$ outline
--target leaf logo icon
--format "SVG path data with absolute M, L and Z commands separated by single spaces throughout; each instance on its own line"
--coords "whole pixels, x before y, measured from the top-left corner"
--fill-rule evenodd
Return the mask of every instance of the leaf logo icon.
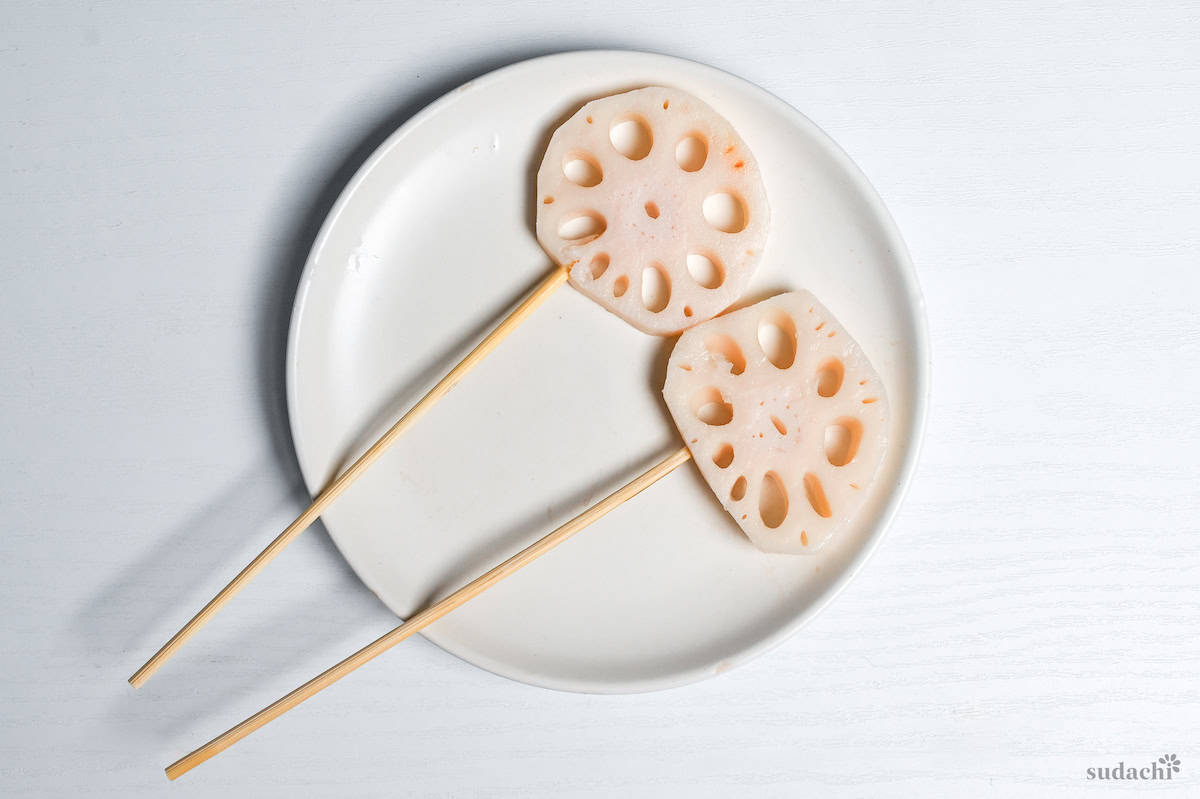
M 1166 754 L 1158 758 L 1158 762 L 1175 773 L 1180 772 L 1180 762 L 1176 754 Z

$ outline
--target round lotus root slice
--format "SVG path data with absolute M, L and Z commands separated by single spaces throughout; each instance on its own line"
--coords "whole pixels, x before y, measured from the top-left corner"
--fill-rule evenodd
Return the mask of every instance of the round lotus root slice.
M 548 253 L 566 270 L 574 287 L 645 333 L 669 336 L 715 315 L 733 303 L 745 289 L 758 263 L 767 233 L 770 214 L 758 166 L 749 149 L 727 121 L 699 99 L 676 89 L 649 87 L 598 99 L 585 105 L 554 132 L 537 176 L 537 238 Z
M 886 448 L 889 411 L 883 384 L 855 341 L 810 292 L 799 291 L 782 294 L 694 327 L 680 336 L 669 361 L 664 394 L 670 412 L 707 483 L 755 546 L 771 553 L 814 553 L 850 524 L 865 502 Z

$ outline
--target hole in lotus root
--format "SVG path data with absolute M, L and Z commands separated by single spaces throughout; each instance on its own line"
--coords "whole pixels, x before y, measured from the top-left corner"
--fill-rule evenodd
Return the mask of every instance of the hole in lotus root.
M 586 188 L 595 186 L 603 181 L 603 171 L 598 161 L 591 154 L 581 151 L 573 151 L 564 156 L 563 167 L 564 176 L 573 183 Z
M 772 415 L 770 417 L 771 421 L 778 433 L 782 436 L 787 436 L 787 428 L 783 421 L 776 416 Z
M 832 511 L 819 478 L 814 473 L 806 473 L 803 479 L 804 488 L 810 505 L 817 514 L 824 518 L 832 517 Z
M 610 128 L 610 140 L 614 148 L 618 153 L 631 160 L 640 160 L 649 154 L 653 145 L 653 135 L 649 125 L 643 117 L 635 115 L 628 115 L 616 118 Z
M 722 426 L 727 424 L 733 419 L 733 406 L 726 401 L 718 388 L 712 387 L 707 387 L 696 392 L 692 398 L 692 409 L 695 416 L 701 421 L 710 426 Z
M 714 228 L 724 233 L 736 233 L 742 231 L 748 225 L 748 212 L 744 201 L 738 196 L 727 191 L 722 191 L 708 195 L 703 202 L 702 209 L 705 220 Z
M 734 450 L 731 444 L 725 442 L 717 450 L 712 459 L 715 465 L 723 469 L 731 465 L 734 458 Z
M 757 336 L 760 347 L 765 357 L 778 369 L 788 369 L 795 360 L 797 345 L 797 336 L 795 323 L 788 314 L 781 311 L 770 311 L 759 322 Z
M 840 467 L 849 464 L 855 457 L 863 436 L 863 426 L 859 420 L 848 417 L 844 417 L 836 420 L 826 428 L 824 436 L 824 450 L 828 461 L 835 467 Z
M 592 279 L 599 279 L 605 273 L 609 266 L 610 262 L 610 257 L 605 253 L 599 253 L 592 258 L 589 267 L 589 273 Z
M 704 253 L 694 252 L 687 255 L 686 260 L 687 269 L 692 278 L 701 286 L 708 289 L 717 289 L 725 280 L 724 270 L 716 256 Z
M 651 201 L 644 204 L 644 209 L 648 217 L 652 219 L 656 219 L 660 216 L 660 211 L 656 203 Z
M 718 334 L 710 335 L 705 341 L 704 345 L 709 354 L 713 357 L 725 360 L 730 364 L 730 370 L 733 375 L 740 375 L 745 371 L 746 361 L 741 349 L 733 338 L 725 334 Z
M 675 151 L 675 159 L 680 168 L 688 172 L 695 172 L 700 170 L 706 162 L 708 153 L 708 143 L 700 133 L 690 133 L 681 139 L 677 144 Z
M 759 504 L 760 516 L 765 526 L 772 529 L 777 528 L 783 523 L 787 516 L 788 510 L 788 496 L 781 479 L 773 470 L 765 474 L 760 485 Z
M 658 264 L 654 264 L 644 269 L 642 274 L 641 295 L 643 305 L 650 311 L 656 313 L 665 309 L 669 303 L 671 294 L 671 287 L 670 280 L 662 266 Z
M 568 217 L 559 225 L 558 236 L 562 239 L 579 244 L 585 243 L 600 236 L 606 230 L 606 221 L 602 215 L 594 211 L 585 211 Z
M 627 276 L 623 275 L 616 279 L 613 285 L 613 296 L 619 298 L 625 294 L 629 285 L 629 280 Z
M 740 501 L 745 497 L 747 486 L 747 482 L 745 476 L 739 476 L 734 483 L 731 489 L 730 496 L 733 501 Z
M 838 358 L 830 358 L 821 364 L 816 374 L 817 386 L 817 393 L 822 397 L 832 397 L 837 394 L 841 387 L 844 379 L 845 369 L 843 363 Z

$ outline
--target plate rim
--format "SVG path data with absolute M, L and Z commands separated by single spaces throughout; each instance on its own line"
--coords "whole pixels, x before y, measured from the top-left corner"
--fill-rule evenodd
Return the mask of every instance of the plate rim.
M 601 48 L 563 51 L 520 60 L 478 75 L 441 95 L 410 117 L 385 138 L 356 170 L 331 207 L 317 233 L 301 271 L 289 323 L 285 359 L 285 389 L 287 418 L 298 467 L 310 496 L 321 491 L 306 470 L 303 443 L 298 430 L 297 389 L 298 338 L 314 270 L 330 234 L 363 181 L 383 159 L 416 128 L 465 93 L 486 89 L 488 85 L 512 73 L 535 69 L 548 62 L 595 58 L 641 58 L 653 67 L 653 63 L 683 64 L 725 76 L 808 129 L 843 171 L 880 225 L 880 230 L 894 256 L 913 324 L 914 361 L 911 440 L 898 468 L 897 479 L 877 520 L 838 577 L 801 611 L 754 642 L 723 659 L 720 674 L 743 665 L 783 644 L 827 607 L 861 571 L 889 531 L 909 490 L 924 446 L 932 379 L 932 357 L 925 301 L 911 256 L 891 213 L 861 168 L 832 137 L 801 111 L 768 90 L 741 76 L 699 61 L 651 51 Z M 468 655 L 422 630 L 422 637 L 467 663 L 513 681 L 553 690 L 598 694 L 629 694 L 671 689 L 718 675 L 711 666 L 699 666 L 648 678 L 607 681 L 556 677 L 522 669 L 475 651 Z M 363 585 L 371 590 L 330 528 L 324 526 L 331 540 Z M 397 611 L 380 597 L 380 602 L 393 614 Z

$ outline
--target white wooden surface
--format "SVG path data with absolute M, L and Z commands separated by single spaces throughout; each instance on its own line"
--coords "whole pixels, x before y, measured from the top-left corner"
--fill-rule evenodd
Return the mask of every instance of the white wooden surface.
M 1177 753 L 1183 768 L 1173 781 L 1131 786 L 1176 795 L 1200 795 L 1200 427 L 1194 409 L 1200 390 L 1200 13 L 1188 4 L 673 3 L 541 3 L 175 4 L 8 3 L 0 7 L 0 232 L 4 250 L 0 350 L 0 792 L 6 796 L 715 796 L 1103 796 L 1132 787 L 1086 780 L 1085 769 Z M 390 130 L 438 94 L 494 66 L 554 50 L 595 46 L 652 49 L 710 62 L 762 84 L 814 118 L 856 158 L 894 212 L 922 274 L 935 348 L 935 393 L 922 468 L 888 541 L 850 589 L 797 638 L 752 665 L 700 685 L 659 694 L 619 697 L 560 694 L 504 681 L 413 640 L 169 787 L 161 767 L 389 627 L 394 619 L 359 585 L 322 532 L 306 535 L 140 693 L 124 678 L 304 503 L 283 415 L 281 349 L 296 277 L 321 217 L 353 170 Z

